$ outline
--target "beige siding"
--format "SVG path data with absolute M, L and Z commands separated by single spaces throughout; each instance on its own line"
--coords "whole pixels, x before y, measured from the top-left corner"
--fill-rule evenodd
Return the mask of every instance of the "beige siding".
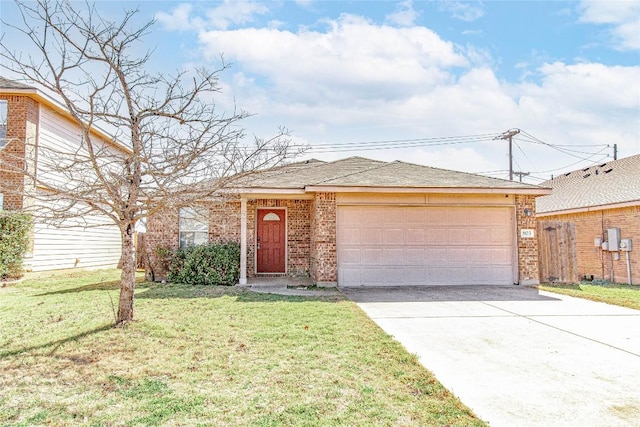
M 33 271 L 43 271 L 56 269 L 113 267 L 117 266 L 120 257 L 121 245 L 120 233 L 116 225 L 110 225 L 110 219 L 84 216 L 83 218 L 68 221 L 62 226 L 45 224 L 37 220 L 34 227 L 32 251 L 26 259 L 26 269 Z M 72 154 L 77 151 L 80 156 L 86 155 L 86 150 L 81 149 L 81 132 L 79 127 L 65 117 L 46 107 L 41 107 L 38 145 L 37 172 L 40 179 L 60 183 L 63 177 L 50 170 L 51 162 L 64 161 L 64 153 Z M 53 159 L 44 153 L 59 152 L 59 157 Z M 99 140 L 99 144 L 104 144 L 104 140 Z
M 121 246 L 121 240 L 118 228 L 114 225 L 110 226 L 96 218 L 85 218 L 88 224 L 96 224 L 96 226 L 66 226 L 62 227 L 40 223 L 35 224 L 34 231 L 32 256 L 27 259 L 27 269 L 34 271 L 40 271 L 71 268 L 83 268 L 116 267 L 120 258 Z

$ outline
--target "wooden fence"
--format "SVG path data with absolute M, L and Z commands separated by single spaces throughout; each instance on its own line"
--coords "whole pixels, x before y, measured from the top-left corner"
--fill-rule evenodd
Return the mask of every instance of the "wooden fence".
M 573 222 L 553 221 L 539 221 L 537 226 L 538 232 L 540 281 L 544 283 L 547 282 L 574 283 L 578 281 L 578 277 L 575 224 Z

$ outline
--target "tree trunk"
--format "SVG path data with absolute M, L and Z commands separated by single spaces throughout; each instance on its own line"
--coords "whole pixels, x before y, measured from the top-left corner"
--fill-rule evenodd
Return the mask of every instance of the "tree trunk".
M 127 224 L 122 231 L 122 250 L 121 261 L 122 265 L 120 287 L 120 292 L 118 312 L 117 325 L 121 325 L 129 321 L 133 320 L 134 314 L 134 300 L 135 280 L 136 266 L 135 262 L 134 229 L 133 224 Z

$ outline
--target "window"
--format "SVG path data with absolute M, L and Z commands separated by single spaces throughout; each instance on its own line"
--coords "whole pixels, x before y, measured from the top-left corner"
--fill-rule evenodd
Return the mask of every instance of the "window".
M 0 100 L 0 148 L 3 148 L 6 144 L 7 119 L 7 101 Z
M 188 207 L 180 209 L 179 216 L 179 248 L 185 248 L 191 246 L 207 243 L 208 241 L 208 208 L 204 207 Z

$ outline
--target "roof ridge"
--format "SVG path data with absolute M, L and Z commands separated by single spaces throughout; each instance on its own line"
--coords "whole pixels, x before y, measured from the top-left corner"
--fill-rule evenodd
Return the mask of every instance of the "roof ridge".
M 387 162 L 371 159 L 366 158 L 358 156 L 353 156 L 345 159 L 337 160 L 333 162 L 327 164 L 334 164 L 339 162 L 343 162 L 347 160 L 355 159 L 359 159 L 366 160 L 372 162 L 377 162 L 382 163 L 371 167 L 369 167 L 360 170 L 344 174 L 339 175 L 335 175 L 329 178 L 324 179 L 316 182 L 312 185 L 315 185 L 340 178 L 344 178 L 346 177 L 381 168 L 391 164 L 391 162 Z
M 430 166 L 397 160 L 392 163 L 401 163 L 420 167 L 425 168 L 447 172 L 452 172 L 476 177 L 479 176 L 489 179 L 497 181 L 505 182 L 517 182 L 515 181 L 499 178 L 483 175 L 476 173 L 461 171 Z M 542 183 L 537 185 L 520 182 L 518 184 L 529 187 L 538 187 L 547 188 Z

